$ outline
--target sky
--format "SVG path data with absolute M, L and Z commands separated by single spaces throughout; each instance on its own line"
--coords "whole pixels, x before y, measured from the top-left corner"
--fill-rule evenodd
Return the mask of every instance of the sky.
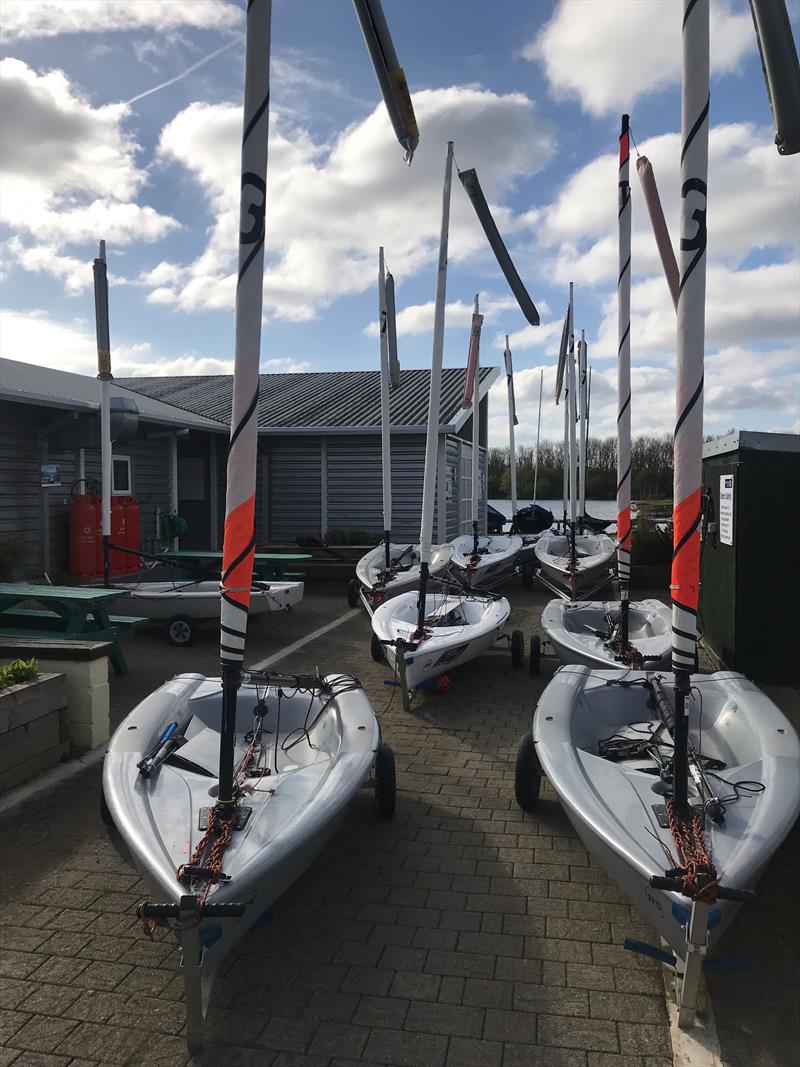
M 617 144 L 621 112 L 628 111 L 637 148 L 653 163 L 673 241 L 677 238 L 680 135 L 680 0 L 472 0 L 384 0 L 384 9 L 413 98 L 422 139 L 410 169 L 403 163 L 350 0 L 275 0 L 273 14 L 263 372 L 377 368 L 377 249 L 382 244 L 396 284 L 401 366 L 429 366 L 445 145 L 452 138 L 459 168 L 475 168 L 509 249 L 542 317 L 539 328 L 528 326 L 505 283 L 459 181 L 452 186 L 445 366 L 465 365 L 474 293 L 484 314 L 481 362 L 500 366 L 506 333 L 514 356 L 519 444 L 535 440 L 540 372 L 544 368 L 543 436 L 557 439 L 564 426 L 553 400 L 554 366 L 570 281 L 575 282 L 575 326 L 585 331 L 592 374 L 592 433 L 613 433 L 616 409 Z M 0 0 L 0 215 L 2 259 L 0 355 L 91 375 L 96 365 L 91 263 L 100 237 L 107 241 L 113 369 L 116 375 L 228 373 L 232 365 L 245 5 L 237 0 Z M 712 86 L 708 214 L 705 433 L 733 428 L 800 432 L 800 156 L 779 157 L 747 0 L 711 0 Z M 674 420 L 675 319 L 632 162 L 632 423 L 634 433 L 669 431 Z M 507 444 L 504 377 L 490 396 L 490 444 Z

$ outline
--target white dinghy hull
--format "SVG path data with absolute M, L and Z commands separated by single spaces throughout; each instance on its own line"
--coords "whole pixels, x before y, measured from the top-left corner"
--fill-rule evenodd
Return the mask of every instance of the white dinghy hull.
M 612 576 L 615 547 L 613 542 L 606 534 L 580 534 L 575 537 L 577 562 L 574 574 L 570 570 L 570 537 L 566 535 L 549 531 L 541 536 L 534 548 L 537 563 L 548 586 L 560 595 L 574 599 L 602 587 Z
M 398 563 L 387 576 L 385 565 L 385 546 L 381 543 L 362 557 L 356 567 L 356 579 L 359 585 L 361 601 L 370 613 L 382 602 L 419 585 L 420 575 L 420 544 L 400 544 L 390 543 L 390 559 Z M 430 576 L 441 575 L 450 564 L 452 549 L 450 543 L 431 547 Z
M 291 685 L 302 680 L 276 677 L 276 685 L 245 683 L 237 700 L 235 761 L 238 765 L 246 751 L 245 735 L 254 729 L 254 706 L 265 701 L 263 775 L 245 777 L 245 791 L 239 803 L 247 818 L 242 828 L 234 831 L 221 863 L 226 878 L 210 888 L 208 904 L 243 904 L 241 918 L 205 917 L 181 932 L 180 921 L 169 920 L 182 948 L 190 1044 L 198 1045 L 214 976 L 222 959 L 311 863 L 332 834 L 357 790 L 364 785 L 381 744 L 379 723 L 365 694 L 349 676 L 331 676 L 321 681 L 330 689 L 314 693 L 302 686 L 292 693 Z M 104 764 L 103 788 L 108 814 L 153 893 L 154 903 L 179 904 L 186 894 L 200 894 L 206 886 L 202 880 L 178 881 L 178 868 L 192 862 L 192 854 L 204 834 L 203 817 L 215 805 L 219 751 L 219 727 L 222 698 L 220 680 L 185 673 L 170 680 L 134 708 L 111 739 Z M 137 766 L 169 730 L 183 741 L 145 778 Z M 277 684 L 284 690 L 278 720 Z
M 619 601 L 584 601 L 572 602 L 555 598 L 547 604 L 541 615 L 541 624 L 553 648 L 564 664 L 581 664 L 597 669 L 627 669 L 629 663 L 615 659 L 616 650 L 609 646 L 610 624 L 618 625 L 620 610 Z M 629 603 L 629 642 L 645 662 L 644 666 L 650 669 L 666 669 L 670 664 L 672 638 L 671 621 L 671 609 L 657 600 L 649 599 Z
M 474 539 L 472 535 L 463 535 L 451 541 L 452 551 L 450 570 L 454 578 L 472 587 L 479 588 L 495 584 L 513 572 L 524 546 L 522 537 L 515 535 L 491 535 L 478 537 L 478 554 L 474 555 Z
M 218 619 L 220 614 L 220 593 L 218 581 L 188 581 L 178 580 L 121 585 L 129 590 L 131 607 L 134 613 L 154 621 L 165 621 L 179 615 L 198 620 Z M 293 607 L 302 600 L 305 583 L 290 581 L 272 581 L 255 586 L 251 593 L 249 612 L 250 618 Z
M 670 829 L 661 826 L 656 808 L 664 805 L 667 789 L 656 772 L 656 762 L 646 757 L 610 761 L 598 755 L 598 742 L 626 733 L 641 737 L 647 723 L 659 723 L 648 704 L 649 691 L 641 685 L 646 672 L 592 671 L 582 665 L 560 668 L 540 698 L 534 717 L 532 735 L 536 760 L 555 789 L 578 835 L 615 883 L 681 958 L 685 955 L 689 902 L 682 894 L 653 888 L 649 878 L 663 875 L 667 862 L 662 845 L 675 855 L 676 847 Z M 723 672 L 691 676 L 694 697 L 690 710 L 690 743 L 704 756 L 722 761 L 721 780 L 709 778 L 728 799 L 721 826 L 706 818 L 703 833 L 721 885 L 741 890 L 752 889 L 800 813 L 800 744 L 792 726 L 772 701 L 739 673 Z M 735 901 L 717 900 L 709 917 L 708 948 L 717 942 L 741 905 Z M 741 793 L 734 803 L 728 797 L 735 783 L 761 783 L 764 791 Z M 672 699 L 673 675 L 661 675 L 666 694 Z M 700 800 L 690 778 L 690 803 Z M 702 707 L 702 747 L 698 735 Z
M 510 614 L 510 605 L 505 598 L 492 598 L 451 593 L 429 593 L 426 597 L 426 636 L 420 643 L 412 639 L 417 629 L 418 594 L 412 591 L 379 606 L 372 618 L 373 634 L 383 645 L 388 664 L 397 672 L 404 667 L 407 686 L 411 689 L 469 661 L 495 645 Z M 389 643 L 399 640 L 404 643 L 403 664 L 399 663 L 396 645 Z

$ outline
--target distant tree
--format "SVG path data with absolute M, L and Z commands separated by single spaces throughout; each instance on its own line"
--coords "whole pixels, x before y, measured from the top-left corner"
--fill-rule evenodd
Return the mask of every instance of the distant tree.
M 671 499 L 673 474 L 673 443 L 671 434 L 659 435 L 639 435 L 632 440 L 632 499 Z M 615 437 L 600 438 L 590 437 L 587 442 L 586 495 L 588 499 L 615 499 L 617 474 Z M 539 449 L 539 465 L 536 496 L 541 499 L 557 499 L 561 497 L 563 481 L 563 444 L 542 440 Z M 488 458 L 488 496 L 494 499 L 507 499 L 510 495 L 509 448 L 490 448 Z M 520 499 L 531 499 L 533 494 L 535 463 L 535 448 L 520 445 L 517 450 L 517 494 Z

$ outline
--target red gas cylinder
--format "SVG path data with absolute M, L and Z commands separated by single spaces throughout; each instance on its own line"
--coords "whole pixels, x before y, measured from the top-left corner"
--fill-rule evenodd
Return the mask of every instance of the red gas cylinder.
M 100 533 L 100 517 L 99 500 L 95 495 L 81 494 L 74 498 L 70 514 L 70 574 L 81 577 L 92 577 L 98 574 L 97 565 L 97 551 Z
M 121 497 L 125 510 L 126 536 L 125 546 L 133 552 L 138 552 L 141 547 L 141 521 L 139 508 L 134 496 Z M 127 562 L 126 571 L 131 572 L 139 571 L 140 566 L 140 558 L 134 555 L 124 555 Z
M 126 523 L 126 510 L 121 497 L 113 497 L 111 507 L 110 543 L 117 546 L 126 547 L 127 530 Z M 117 574 L 126 572 L 128 566 L 126 553 L 111 549 L 109 555 L 109 565 L 110 573 Z

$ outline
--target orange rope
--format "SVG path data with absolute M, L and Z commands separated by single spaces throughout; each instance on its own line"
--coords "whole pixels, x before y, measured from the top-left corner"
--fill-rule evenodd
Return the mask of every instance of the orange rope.
M 684 893 L 692 899 L 712 904 L 717 900 L 717 873 L 704 839 L 701 819 L 696 810 L 689 819 L 679 816 L 675 809 L 674 800 L 669 798 L 666 805 L 669 825 L 678 850 L 680 862 L 675 864 L 675 869 L 683 884 Z

